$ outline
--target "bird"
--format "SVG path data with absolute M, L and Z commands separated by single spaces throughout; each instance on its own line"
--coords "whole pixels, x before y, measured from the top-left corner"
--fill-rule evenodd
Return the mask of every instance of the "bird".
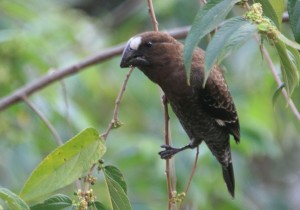
M 235 191 L 235 181 L 231 155 L 230 140 L 230 135 L 233 136 L 236 143 L 240 143 L 240 129 L 238 115 L 231 95 L 222 70 L 217 64 L 213 66 L 204 85 L 205 76 L 204 65 L 205 51 L 198 47 L 196 47 L 193 53 L 191 67 L 189 83 L 188 82 L 184 64 L 183 55 L 184 45 L 171 36 L 164 32 L 148 31 L 134 36 L 128 41 L 123 51 L 120 64 L 120 68 L 136 67 L 142 71 L 150 80 L 158 85 L 163 91 L 167 101 L 190 139 L 190 143 L 180 148 L 176 148 L 168 145 L 162 145 L 163 150 L 158 153 L 162 159 L 169 159 L 179 152 L 188 149 L 192 149 L 197 147 L 204 141 L 209 149 L 216 158 L 222 167 L 223 177 L 229 193 L 234 199 Z

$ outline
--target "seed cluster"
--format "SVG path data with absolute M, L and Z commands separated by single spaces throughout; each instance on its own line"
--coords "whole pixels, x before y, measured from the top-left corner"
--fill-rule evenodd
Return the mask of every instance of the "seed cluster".
M 263 16 L 263 11 L 262 6 L 260 3 L 256 3 L 251 6 L 250 11 L 247 12 L 244 16 L 245 19 L 249 20 L 257 25 L 259 32 L 260 33 L 267 36 L 270 39 L 274 41 L 277 41 L 279 32 L 276 26 L 272 23 L 270 19 Z
M 79 189 L 78 191 L 74 193 L 77 197 L 78 197 L 79 201 L 75 203 L 74 204 L 78 210 L 87 210 L 89 206 L 91 206 L 95 201 L 96 196 L 94 194 L 93 189 L 91 189 L 85 192 L 83 192 Z
M 171 202 L 174 203 L 181 203 L 184 199 L 186 195 L 186 194 L 185 192 L 179 193 L 176 192 L 178 191 L 172 191 L 172 195 Z

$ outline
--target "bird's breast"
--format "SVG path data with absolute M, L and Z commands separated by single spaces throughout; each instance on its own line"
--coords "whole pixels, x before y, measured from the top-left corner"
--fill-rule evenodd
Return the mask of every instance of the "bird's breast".
M 220 139 L 220 135 L 224 135 L 223 129 L 216 125 L 215 119 L 208 115 L 203 108 L 197 95 L 192 93 L 184 96 L 170 96 L 166 95 L 171 106 L 173 111 L 179 120 L 182 126 L 188 135 L 190 139 L 192 139 L 199 143 L 203 140 L 207 142 L 211 141 L 215 141 L 216 139 Z

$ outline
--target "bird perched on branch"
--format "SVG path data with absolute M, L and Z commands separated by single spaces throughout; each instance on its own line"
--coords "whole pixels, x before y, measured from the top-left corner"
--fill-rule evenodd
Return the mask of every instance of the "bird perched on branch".
M 183 60 L 183 44 L 165 33 L 157 32 L 146 32 L 135 36 L 129 40 L 123 52 L 122 58 L 120 66 L 123 68 L 133 66 L 138 68 L 152 81 L 160 86 L 164 93 L 173 110 L 190 139 L 190 143 L 183 147 L 177 149 L 167 145 L 163 145 L 164 150 L 159 153 L 162 159 L 168 159 L 179 152 L 189 148 L 192 149 L 197 147 L 203 140 L 222 166 L 223 176 L 228 190 L 233 198 L 235 185 L 229 138 L 231 133 L 237 144 L 240 140 L 240 133 L 238 116 L 231 96 L 221 70 L 218 66 L 214 66 L 211 71 L 204 87 L 203 88 L 204 77 L 204 60 L 205 52 L 199 48 L 196 48 L 193 54 L 190 78 L 190 85 L 188 85 Z

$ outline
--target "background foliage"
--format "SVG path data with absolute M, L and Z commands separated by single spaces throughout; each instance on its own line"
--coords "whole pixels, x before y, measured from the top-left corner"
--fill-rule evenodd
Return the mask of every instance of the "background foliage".
M 250 40 L 230 56 L 222 63 L 230 89 L 236 104 L 241 124 L 241 144 L 235 145 L 232 141 L 234 166 L 236 177 L 236 198 L 232 201 L 223 182 L 219 166 L 204 144 L 200 146 L 200 153 L 198 167 L 186 200 L 186 205 L 193 209 L 298 209 L 300 205 L 300 165 L 298 161 L 300 157 L 299 124 L 286 106 L 286 102 L 281 96 L 273 108 L 272 96 L 277 87 L 266 63 L 262 60 L 259 48 L 254 40 Z M 152 29 L 146 1 L 130 0 L 99 1 L 91 0 L 63 1 L 15 0 L 0 2 L 0 97 L 5 96 L 17 88 L 59 67 L 66 66 L 105 48 L 127 40 L 137 33 Z M 129 198 L 133 209 L 165 209 L 167 200 L 164 163 L 157 154 L 163 141 L 163 114 L 160 101 L 160 90 L 136 69 L 129 81 L 120 109 L 120 119 L 124 124 L 121 128 L 113 131 L 107 140 L 107 152 L 104 157 L 105 163 L 117 165 L 125 177 Z M 117 57 L 109 61 L 92 67 L 63 81 L 63 85 L 57 82 L 29 98 L 49 119 L 64 140 L 69 139 L 82 130 L 88 127 L 95 127 L 101 134 L 111 120 L 115 99 L 127 71 L 119 68 L 120 57 Z M 50 132 L 37 116 L 22 102 L 0 113 L 0 185 L 18 194 L 31 172 L 44 157 L 57 147 Z M 192 24 L 199 7 L 199 1 L 172 0 L 154 1 L 155 10 L 160 30 Z M 178 191 L 184 191 L 192 167 L 195 151 L 186 151 L 176 157 L 176 164 Z M 171 114 L 171 130 L 174 145 L 179 146 L 188 143 L 188 138 L 175 117 Z M 268 49 L 280 75 L 280 62 L 275 48 L 269 45 Z M 105 177 L 99 176 L 96 184 L 93 188 L 98 199 L 104 200 L 100 186 Z M 283 23 L 281 27 L 283 35 L 292 38 L 290 23 Z M 298 86 L 293 95 L 294 103 L 300 104 L 300 90 Z M 229 16 L 241 15 L 245 10 L 236 6 Z M 74 183 L 63 191 L 71 197 L 76 188 Z M 208 39 L 203 39 L 200 45 L 205 49 Z M 68 96 L 64 98 L 64 89 Z

